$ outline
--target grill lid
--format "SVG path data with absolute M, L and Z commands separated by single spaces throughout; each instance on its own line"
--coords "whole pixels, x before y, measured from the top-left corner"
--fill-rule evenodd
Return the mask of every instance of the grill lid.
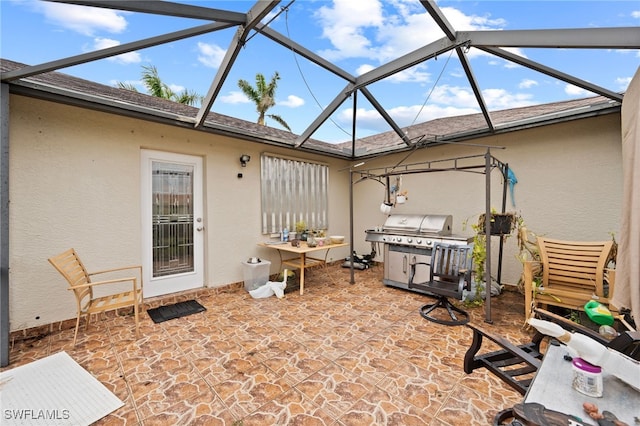
M 387 232 L 416 233 L 423 234 L 450 235 L 452 231 L 452 215 L 395 214 L 388 217 L 383 226 L 383 230 Z

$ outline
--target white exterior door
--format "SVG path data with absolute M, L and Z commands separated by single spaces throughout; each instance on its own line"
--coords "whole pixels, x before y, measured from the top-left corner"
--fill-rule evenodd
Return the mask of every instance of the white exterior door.
M 198 157 L 157 151 L 143 150 L 141 154 L 142 202 L 144 297 L 152 297 L 202 287 L 204 283 L 204 243 L 202 158 Z

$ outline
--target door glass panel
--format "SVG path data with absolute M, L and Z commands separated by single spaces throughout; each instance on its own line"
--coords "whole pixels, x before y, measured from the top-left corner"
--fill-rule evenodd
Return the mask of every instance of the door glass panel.
M 153 266 L 152 277 L 158 277 L 183 273 L 194 271 L 193 214 L 193 188 L 194 166 L 154 161 L 152 165 L 153 237 Z

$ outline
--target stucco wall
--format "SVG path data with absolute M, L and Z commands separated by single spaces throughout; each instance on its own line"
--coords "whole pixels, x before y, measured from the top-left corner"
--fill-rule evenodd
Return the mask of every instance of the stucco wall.
M 18 330 L 75 317 L 75 303 L 62 278 L 45 259 L 72 246 L 79 252 L 89 271 L 141 262 L 140 149 L 153 149 L 203 156 L 205 179 L 205 286 L 216 287 L 243 280 L 242 261 L 253 255 L 272 260 L 272 274 L 278 270 L 278 255 L 273 251 L 255 246 L 264 238 L 260 231 L 260 153 L 270 152 L 329 163 L 330 167 L 330 233 L 349 235 L 349 174 L 341 170 L 347 162 L 178 128 L 12 95 L 10 125 L 10 278 L 11 330 Z M 478 144 L 506 147 L 492 150 L 493 155 L 513 168 L 518 179 L 515 192 L 516 208 L 507 207 L 522 214 L 531 231 L 559 238 L 581 240 L 610 238 L 609 232 L 618 232 L 622 191 L 619 113 L 477 140 Z M 480 173 L 444 172 L 403 176 L 403 189 L 409 190 L 409 201 L 394 212 L 453 214 L 455 234 L 472 234 L 465 221 L 474 222 L 484 209 L 485 179 Z M 384 196 L 384 186 L 371 180 L 354 185 L 354 242 L 357 253 L 369 253 L 372 247 L 364 241 L 364 230 L 382 224 L 385 218 L 378 210 Z M 486 149 L 451 145 L 416 151 L 406 162 L 411 163 L 484 153 Z M 514 236 L 506 241 L 502 282 L 516 284 L 522 268 L 515 258 L 516 247 Z M 395 165 L 405 153 L 368 161 L 357 170 Z M 496 170 L 492 174 L 492 205 L 499 209 L 502 192 L 501 177 Z M 331 251 L 331 260 L 348 256 L 348 249 Z M 248 153 L 252 159 L 245 169 L 240 166 L 239 156 Z
M 505 148 L 491 148 L 492 155 L 512 168 L 518 180 L 515 189 L 516 208 L 511 205 L 511 197 L 507 198 L 507 211 L 515 211 L 522 215 L 529 229 L 537 234 L 566 240 L 607 240 L 619 232 L 622 189 L 620 126 L 620 114 L 610 115 L 521 131 L 499 136 L 477 139 L 474 143 Z M 485 176 L 466 172 L 438 172 L 426 174 L 402 176 L 403 189 L 409 190 L 409 201 L 391 213 L 409 213 L 453 214 L 454 234 L 473 235 L 469 224 L 477 222 L 478 215 L 485 211 Z M 356 225 L 355 236 L 364 236 L 364 230 L 382 224 L 385 218 L 378 210 L 384 194 L 383 186 L 373 181 L 364 181 L 355 185 Z M 471 155 L 484 155 L 486 148 L 448 145 L 417 151 L 404 162 L 413 163 Z M 502 284 L 516 284 L 521 274 L 521 263 L 516 259 L 517 249 L 516 238 L 512 235 L 505 242 L 502 276 Z M 503 186 L 500 173 L 495 169 L 491 175 L 491 207 L 500 210 Z M 368 162 L 358 169 L 393 166 L 406 154 L 400 154 Z M 369 253 L 372 249 L 362 238 L 355 238 L 357 252 Z M 494 236 L 492 256 L 494 277 L 497 270 L 497 249 L 499 240 Z
M 75 247 L 89 271 L 141 263 L 140 149 L 153 149 L 202 156 L 204 161 L 205 184 L 205 285 L 213 288 L 243 280 L 242 261 L 255 255 L 272 261 L 272 273 L 278 272 L 279 260 L 276 251 L 258 248 L 256 243 L 265 239 L 260 228 L 260 155 L 264 151 L 324 162 L 330 164 L 330 233 L 348 235 L 348 174 L 335 171 L 346 166 L 347 162 L 307 155 L 248 142 L 61 105 L 18 96 L 11 96 L 10 139 L 10 318 L 12 331 L 37 326 L 75 317 L 75 302 L 64 280 L 46 259 L 70 247 Z M 337 259 L 348 255 L 348 248 L 331 251 L 331 257 Z M 240 167 L 239 156 L 248 153 L 252 159 L 245 168 Z

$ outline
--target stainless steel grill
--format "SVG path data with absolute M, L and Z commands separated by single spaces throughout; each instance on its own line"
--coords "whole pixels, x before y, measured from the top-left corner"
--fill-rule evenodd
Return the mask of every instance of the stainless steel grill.
M 383 280 L 384 284 L 401 288 L 408 289 L 410 267 L 412 263 L 421 262 L 430 264 L 432 247 L 436 242 L 458 245 L 467 244 L 472 240 L 468 237 L 452 235 L 452 215 L 406 214 L 389 215 L 382 227 L 366 230 L 366 241 L 384 244 L 384 273 Z M 429 273 L 428 268 L 420 268 L 420 274 L 415 277 L 415 282 L 423 282 L 429 279 Z M 427 292 L 413 288 L 410 290 L 425 293 Z

